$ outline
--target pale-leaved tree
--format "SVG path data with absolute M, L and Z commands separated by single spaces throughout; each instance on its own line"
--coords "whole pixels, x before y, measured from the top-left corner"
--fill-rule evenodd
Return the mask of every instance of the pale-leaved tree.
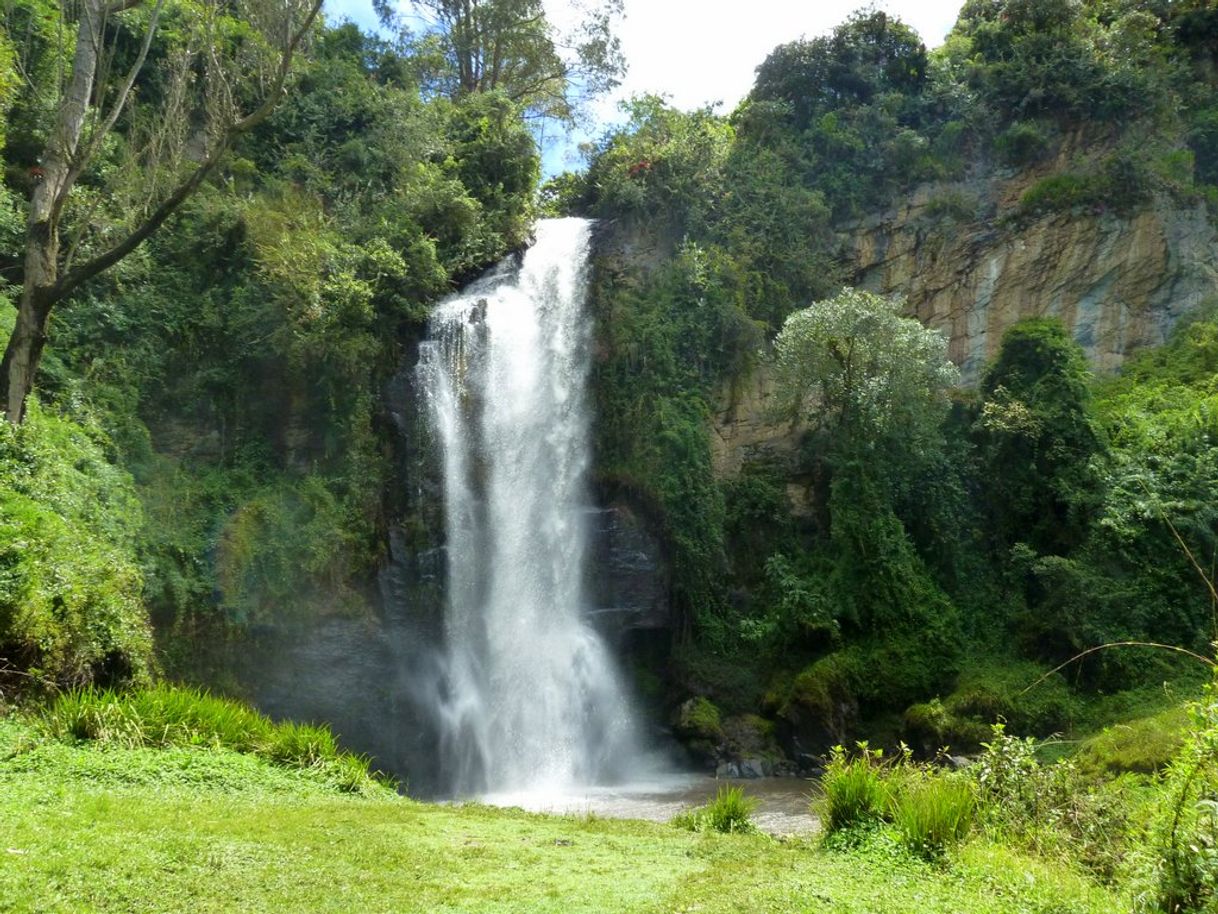
M 622 14 L 622 0 L 571 0 L 568 21 L 559 24 L 548 17 L 542 0 L 413 0 L 403 6 L 408 15 L 403 19 L 399 6 L 387 0 L 373 0 L 383 20 L 400 26 L 423 22 L 422 31 L 439 42 L 444 63 L 433 79 L 442 89 L 455 97 L 481 92 L 501 92 L 532 115 L 570 120 L 578 111 L 582 102 L 616 87 L 626 66 L 614 28 Z
M 946 391 L 958 381 L 958 371 L 948 359 L 945 337 L 914 319 L 901 316 L 901 300 L 849 288 L 831 298 L 789 315 L 775 342 L 775 360 L 779 383 L 779 408 L 785 417 L 807 419 L 829 431 L 837 446 L 856 447 L 883 440 L 898 440 L 911 448 L 936 430 L 947 406 Z

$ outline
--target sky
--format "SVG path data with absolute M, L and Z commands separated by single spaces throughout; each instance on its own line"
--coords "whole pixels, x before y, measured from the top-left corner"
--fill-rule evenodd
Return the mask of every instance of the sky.
M 867 2 L 863 0 L 750 0 L 744 3 L 721 0 L 625 0 L 625 17 L 618 30 L 629 69 L 624 82 L 611 98 L 602 99 L 592 111 L 603 126 L 617 118 L 616 101 L 641 93 L 666 94 L 675 106 L 686 109 L 717 102 L 728 113 L 751 88 L 755 69 L 775 46 L 803 37 L 812 38 L 827 32 Z M 916 29 L 930 48 L 938 45 L 954 22 L 962 0 L 888 0 L 874 4 Z M 552 131 L 545 151 L 545 172 L 550 173 L 579 165 L 575 148 L 583 136 L 556 137 Z M 326 0 L 326 13 L 333 22 L 347 17 L 368 29 L 377 26 L 370 0 Z M 571 17 L 568 0 L 544 0 L 550 19 L 560 26 Z

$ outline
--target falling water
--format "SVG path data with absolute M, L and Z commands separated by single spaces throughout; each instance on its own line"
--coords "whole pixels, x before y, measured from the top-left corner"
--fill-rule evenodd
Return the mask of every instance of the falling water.
M 518 791 L 557 791 L 614 779 L 636 754 L 636 724 L 607 647 L 585 619 L 584 568 L 587 545 L 589 422 L 585 390 L 590 354 L 590 329 L 585 307 L 590 224 L 583 219 L 543 220 L 519 270 L 506 265 L 437 308 L 420 359 L 421 380 L 442 457 L 447 531 L 448 583 L 442 693 L 438 699 L 442 762 L 455 795 Z

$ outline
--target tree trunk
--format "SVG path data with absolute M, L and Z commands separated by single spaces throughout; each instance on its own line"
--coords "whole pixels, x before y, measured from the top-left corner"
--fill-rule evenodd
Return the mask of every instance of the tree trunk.
M 126 257 L 157 230 L 199 187 L 218 165 L 236 138 L 255 128 L 269 116 L 283 96 L 293 57 L 320 12 L 322 0 L 311 0 L 299 28 L 287 31 L 277 74 L 259 107 L 228 124 L 208 154 L 122 241 L 62 274 L 59 259 L 61 214 L 76 181 L 107 132 L 114 126 L 145 60 L 163 3 L 158 0 L 141 50 L 122 88 L 118 91 L 108 116 L 100 116 L 85 147 L 81 143 L 101 56 L 105 18 L 139 5 L 144 0 L 82 0 L 71 80 L 56 115 L 54 128 L 42 158 L 43 176 L 32 193 L 27 228 L 24 275 L 16 325 L 0 363 L 0 407 L 10 422 L 21 423 L 46 340 L 52 307 L 83 284 Z
M 50 314 L 54 300 L 49 290 L 53 287 L 58 240 L 38 245 L 27 243 L 26 278 L 20 299 L 16 323 L 0 364 L 0 381 L 3 385 L 4 398 L 2 402 L 8 421 L 19 424 L 24 418 L 26 400 L 32 389 L 35 375 L 47 337 Z M 43 279 L 31 279 L 32 267 Z M 49 274 L 51 278 L 50 283 L 44 278 Z
M 84 0 L 81 6 L 71 80 L 56 116 L 56 123 L 42 158 L 43 176 L 33 190 L 27 222 L 25 268 L 16 324 L 0 365 L 0 399 L 8 421 L 19 424 L 24 418 L 26 399 L 29 395 L 45 343 L 52 306 L 58 297 L 56 291 L 59 275 L 59 220 L 70 188 L 72 168 L 80 151 L 80 142 L 98 65 L 106 7 L 103 0 Z

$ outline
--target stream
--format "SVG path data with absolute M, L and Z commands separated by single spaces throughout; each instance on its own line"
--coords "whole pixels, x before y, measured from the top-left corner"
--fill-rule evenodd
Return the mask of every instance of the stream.
M 748 780 L 721 779 L 695 774 L 674 774 L 626 785 L 574 788 L 552 792 L 533 791 L 490 793 L 478 798 L 483 802 L 502 807 L 516 807 L 534 812 L 667 822 L 683 810 L 706 803 L 724 786 L 741 786 L 747 795 L 759 801 L 752 819 L 760 830 L 776 836 L 806 834 L 819 830 L 819 818 L 809 810 L 809 800 L 814 794 L 816 781 L 802 778 L 768 778 Z

